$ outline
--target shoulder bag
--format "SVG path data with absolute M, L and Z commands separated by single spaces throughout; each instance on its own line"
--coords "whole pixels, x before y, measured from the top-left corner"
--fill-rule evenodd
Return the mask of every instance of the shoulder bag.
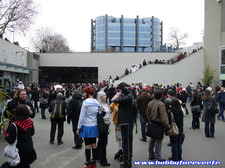
M 175 136 L 179 134 L 179 130 L 176 123 L 175 122 L 174 117 L 172 111 L 171 113 L 171 119 L 172 123 L 171 124 L 171 128 L 172 132 L 168 134 L 170 135 L 168 136 Z
M 146 136 L 157 139 L 162 139 L 165 132 L 165 128 L 164 127 L 161 123 L 153 122 L 148 122 L 147 130 L 146 132 Z M 159 115 L 160 115 L 158 109 L 157 110 Z
M 97 114 L 97 122 L 99 134 L 99 136 L 102 136 L 106 134 L 108 129 L 108 126 L 105 122 L 104 118 L 102 117 L 104 117 L 104 113 L 100 113 L 100 109 Z
M 42 94 L 42 97 L 40 99 L 40 104 L 48 104 L 48 99 L 43 97 L 44 94 Z
M 16 139 L 14 143 L 13 144 L 9 144 L 4 150 L 4 154 L 6 159 L 6 161 L 9 165 L 13 167 L 17 166 L 20 162 L 20 158 L 18 150 L 16 146 L 17 145 L 17 141 L 18 133 L 17 126 L 14 124 L 16 123 L 12 123 L 16 128 Z

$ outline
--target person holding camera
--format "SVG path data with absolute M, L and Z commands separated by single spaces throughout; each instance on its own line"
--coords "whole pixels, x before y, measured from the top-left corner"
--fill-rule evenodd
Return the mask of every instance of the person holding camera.
M 132 152 L 133 136 L 133 132 L 134 120 L 131 113 L 133 108 L 134 101 L 133 97 L 127 87 L 129 85 L 123 82 L 118 85 L 120 92 L 116 92 L 118 93 L 113 97 L 111 101 L 119 104 L 118 113 L 117 124 L 120 125 L 121 125 L 122 137 L 123 158 L 123 168 L 131 168 L 132 166 Z

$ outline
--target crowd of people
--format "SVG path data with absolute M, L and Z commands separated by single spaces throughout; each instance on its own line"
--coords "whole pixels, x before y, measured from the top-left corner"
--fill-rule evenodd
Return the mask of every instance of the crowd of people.
M 151 137 L 149 143 L 148 156 L 150 160 L 156 160 L 160 161 L 169 160 L 178 161 L 182 160 L 182 144 L 184 137 L 183 119 L 185 115 L 192 114 L 192 121 L 190 129 L 200 129 L 200 124 L 199 120 L 202 115 L 202 121 L 205 122 L 204 130 L 206 138 L 213 138 L 215 134 L 215 125 L 217 112 L 212 111 L 210 106 L 219 104 L 220 111 L 217 116 L 218 120 L 225 121 L 223 116 L 225 97 L 224 88 L 219 84 L 214 91 L 210 87 L 204 88 L 199 81 L 195 89 L 191 82 L 185 88 L 179 83 L 166 86 L 155 84 L 152 85 L 139 83 L 133 84 L 127 84 L 123 82 L 117 86 L 109 85 L 106 86 L 102 83 L 89 83 L 85 84 L 75 83 L 66 83 L 62 84 L 56 83 L 42 83 L 40 84 L 32 83 L 27 87 L 23 86 L 21 81 L 12 93 L 5 97 L 6 106 L 1 110 L 3 119 L 9 119 L 9 127 L 3 131 L 6 141 L 10 144 L 14 143 L 16 136 L 16 126 L 18 130 L 18 139 L 17 146 L 21 159 L 18 168 L 26 168 L 36 160 L 37 156 L 33 144 L 32 137 L 34 133 L 33 119 L 41 108 L 41 117 L 43 120 L 47 118 L 45 114 L 47 109 L 50 114 L 51 128 L 49 142 L 52 146 L 55 142 L 56 129 L 58 126 L 57 145 L 63 145 L 64 122 L 72 123 L 72 130 L 74 134 L 74 144 L 73 149 L 82 149 L 84 143 L 86 161 L 84 167 L 89 168 L 97 168 L 96 162 L 99 162 L 101 166 L 111 166 L 107 159 L 107 150 L 109 127 L 112 120 L 115 127 L 115 138 L 118 143 L 118 151 L 115 151 L 115 159 L 119 160 L 123 168 L 128 168 L 132 167 L 133 145 L 133 129 L 137 117 L 140 117 L 141 131 L 141 137 L 140 141 L 147 142 L 146 128 L 149 123 L 156 123 L 165 129 L 165 135 L 170 136 L 171 155 L 165 160 L 161 155 L 161 150 L 164 137 L 158 138 Z M 100 134 L 98 126 L 97 114 L 103 114 L 103 117 L 106 129 L 104 134 Z M 178 128 L 179 133 L 172 136 L 172 117 Z M 187 106 L 190 102 L 191 112 L 188 111 Z M 113 111 L 113 118 L 110 118 L 110 111 Z M 138 116 L 135 112 L 135 106 L 138 110 Z M 11 166 L 5 163 L 1 166 Z

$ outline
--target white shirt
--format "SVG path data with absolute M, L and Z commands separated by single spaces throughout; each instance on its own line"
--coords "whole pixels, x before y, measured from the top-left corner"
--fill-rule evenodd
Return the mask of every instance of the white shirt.
M 81 129 L 82 126 L 96 126 L 97 124 L 97 114 L 100 110 L 100 108 L 101 104 L 95 99 L 91 98 L 86 99 L 84 102 L 83 102 L 80 114 L 78 125 L 78 129 Z

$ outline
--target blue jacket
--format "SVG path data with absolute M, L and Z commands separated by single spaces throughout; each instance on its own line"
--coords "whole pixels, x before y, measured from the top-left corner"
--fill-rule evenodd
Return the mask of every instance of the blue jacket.
M 216 101 L 220 104 L 225 105 L 225 92 L 223 92 L 219 91 L 216 95 Z

